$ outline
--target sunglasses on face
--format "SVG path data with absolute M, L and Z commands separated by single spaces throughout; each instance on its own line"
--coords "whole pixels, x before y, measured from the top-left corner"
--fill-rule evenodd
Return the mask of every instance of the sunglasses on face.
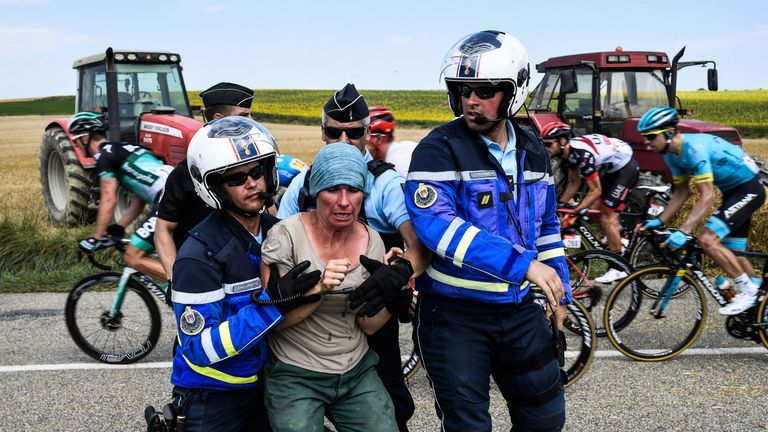
M 362 138 L 365 134 L 367 127 L 363 126 L 360 127 L 342 128 L 327 126 L 323 126 L 323 129 L 326 136 L 331 139 L 339 139 L 344 132 L 349 139 L 358 139 Z
M 257 165 L 249 171 L 245 172 L 239 172 L 228 175 L 221 178 L 223 183 L 230 187 L 235 187 L 243 185 L 246 181 L 248 177 L 250 177 L 255 180 L 259 179 L 264 175 L 265 171 L 264 165 Z
M 462 84 L 459 88 L 462 97 L 467 98 L 471 96 L 473 91 L 477 97 L 484 100 L 493 98 L 501 89 L 500 87 L 492 86 L 470 87 Z
M 649 141 L 653 141 L 660 133 L 661 132 L 655 132 L 657 133 L 641 134 L 641 135 L 643 138 Z

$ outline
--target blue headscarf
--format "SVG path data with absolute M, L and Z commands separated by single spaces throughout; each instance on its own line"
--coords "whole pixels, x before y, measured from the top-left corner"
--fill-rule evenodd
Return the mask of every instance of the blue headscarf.
M 320 191 L 339 185 L 346 185 L 362 191 L 367 197 L 368 191 L 366 183 L 368 168 L 358 148 L 350 144 L 338 142 L 323 146 L 318 152 L 312 164 L 309 187 L 311 196 L 315 198 Z

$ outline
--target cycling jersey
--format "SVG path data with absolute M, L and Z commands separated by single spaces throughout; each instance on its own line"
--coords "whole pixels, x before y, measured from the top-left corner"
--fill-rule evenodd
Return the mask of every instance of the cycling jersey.
M 575 138 L 570 140 L 570 153 L 567 159 L 567 163 L 571 169 L 578 169 L 586 180 L 598 177 L 598 168 L 604 168 L 606 172 L 611 173 L 617 171 L 625 166 L 632 158 L 633 153 L 631 147 L 624 141 L 598 134 L 590 134 L 584 136 Z
M 693 176 L 695 183 L 713 182 L 722 191 L 727 191 L 751 180 L 757 175 L 759 169 L 754 160 L 739 147 L 730 143 L 719 137 L 709 134 L 690 134 L 686 133 L 683 136 L 679 154 L 668 153 L 663 157 L 674 178 L 674 184 L 688 183 L 689 176 Z
M 135 145 L 107 142 L 102 144 L 96 157 L 96 171 L 100 179 L 116 178 L 123 187 L 147 203 L 153 203 L 158 197 L 164 186 L 166 178 L 173 168 L 165 164 L 154 156 L 146 149 Z
M 276 165 L 278 170 L 280 186 L 287 188 L 295 177 L 300 173 L 308 168 L 308 165 L 298 159 L 288 155 L 276 155 Z

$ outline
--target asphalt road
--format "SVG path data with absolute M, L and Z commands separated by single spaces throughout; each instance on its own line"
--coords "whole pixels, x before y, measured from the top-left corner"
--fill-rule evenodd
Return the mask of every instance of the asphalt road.
M 99 364 L 80 352 L 68 336 L 63 317 L 64 294 L 2 294 L 0 298 L 0 386 L 3 402 L 0 407 L 0 431 L 144 431 L 143 409 L 147 405 L 163 406 L 171 392 L 169 360 L 172 340 L 172 317 L 168 308 L 163 308 L 164 327 L 160 345 L 148 357 L 133 367 L 118 367 Z M 691 354 L 660 363 L 640 363 L 631 361 L 612 350 L 605 339 L 598 340 L 598 356 L 583 379 L 567 390 L 567 421 L 565 431 L 768 431 L 768 351 L 752 342 L 735 340 L 726 335 L 722 320 L 710 311 L 708 325 Z M 410 425 L 411 431 L 436 431 L 439 427 L 423 371 L 419 371 L 409 384 L 418 406 Z M 492 395 L 492 414 L 495 431 L 507 431 L 510 427 L 503 399 L 495 391 Z M 729 347 L 729 353 L 718 353 L 713 349 Z

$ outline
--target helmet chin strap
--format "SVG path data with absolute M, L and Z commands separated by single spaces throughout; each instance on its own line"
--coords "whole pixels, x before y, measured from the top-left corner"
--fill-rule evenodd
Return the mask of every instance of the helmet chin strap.
M 676 133 L 664 132 L 666 139 L 664 148 L 659 152 L 662 154 L 667 154 L 673 138 L 675 134 Z

